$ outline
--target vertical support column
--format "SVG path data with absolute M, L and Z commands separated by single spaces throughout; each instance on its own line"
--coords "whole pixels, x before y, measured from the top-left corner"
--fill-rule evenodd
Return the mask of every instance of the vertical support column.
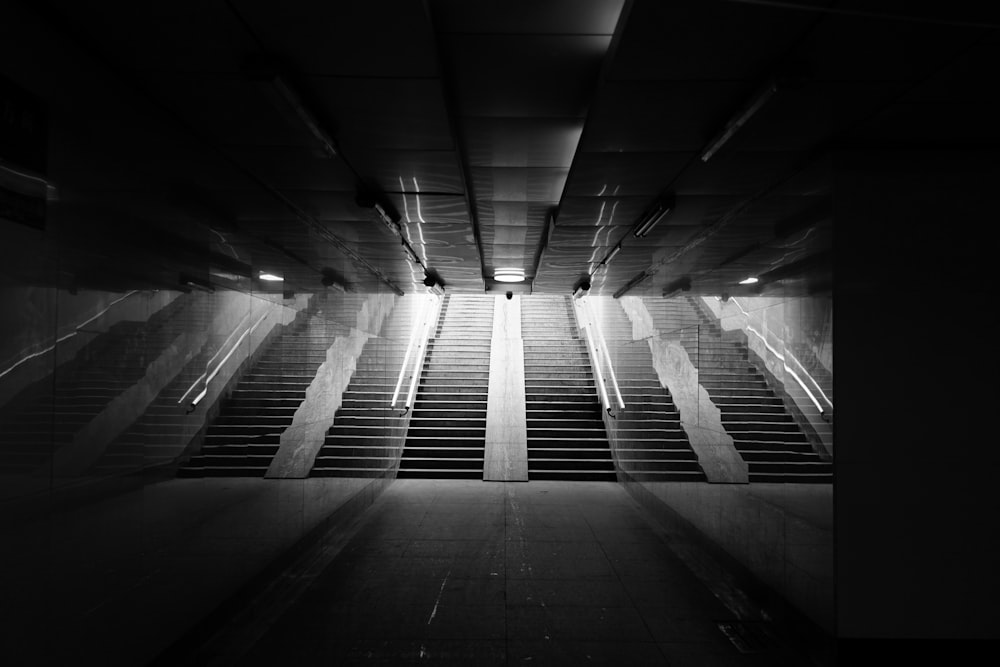
M 521 313 L 519 296 L 514 296 L 510 299 L 499 295 L 495 300 L 490 359 L 484 463 L 484 481 L 528 481 L 527 450 L 526 403 L 523 340 L 521 336 Z

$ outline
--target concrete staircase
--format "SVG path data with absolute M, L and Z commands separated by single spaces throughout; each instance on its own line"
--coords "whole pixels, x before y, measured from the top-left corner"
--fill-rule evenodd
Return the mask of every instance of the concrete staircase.
M 259 477 L 265 474 L 280 445 L 280 435 L 291 423 L 296 410 L 305 398 L 305 393 L 336 337 L 346 335 L 356 319 L 363 297 L 359 295 L 324 295 L 317 295 L 295 321 L 273 339 L 248 374 L 240 379 L 228 397 L 223 401 L 219 414 L 206 431 L 199 453 L 193 456 L 178 472 L 178 477 L 205 477 L 228 476 Z
M 579 336 L 569 296 L 522 296 L 522 337 L 524 346 L 527 423 L 528 469 L 530 480 L 587 480 L 616 481 L 616 475 L 585 342 Z
M 392 311 L 384 321 L 378 336 L 370 338 L 365 344 L 334 420 L 310 472 L 312 477 L 380 477 L 397 465 L 406 417 L 402 414 L 407 386 L 402 387 L 402 394 L 395 408 L 390 403 L 412 329 L 423 295 L 408 295 L 398 299 Z
M 77 354 L 75 359 L 57 368 L 54 375 L 46 380 L 47 386 L 30 388 L 6 406 L 0 416 L 0 472 L 27 474 L 45 465 L 57 451 L 73 442 L 76 435 L 106 408 L 117 397 L 137 383 L 145 376 L 148 365 L 158 358 L 180 334 L 194 326 L 204 314 L 204 300 L 201 294 L 180 295 L 145 321 L 121 321 L 99 334 Z
M 676 335 L 669 332 L 679 332 L 680 342 L 699 371 L 699 380 L 721 412 L 723 425 L 734 441 L 734 445 L 748 465 L 750 482 L 832 483 L 832 464 L 818 455 L 781 400 L 768 385 L 765 377 L 750 362 L 746 342 L 724 340 L 718 323 L 708 317 L 690 297 L 663 299 L 645 297 L 643 301 L 661 335 Z
M 435 334 L 428 345 L 428 350 L 408 431 L 399 471 L 399 478 L 456 478 L 483 479 L 487 402 L 494 305 L 494 297 L 474 295 L 447 295 L 444 300 Z
M 706 481 L 680 421 L 680 415 L 667 389 L 662 387 L 655 369 L 648 341 L 632 341 L 632 325 L 618 300 L 605 304 L 602 320 L 602 331 L 613 359 L 616 375 L 626 408 L 624 412 L 619 412 L 614 420 L 616 440 L 615 453 L 618 465 L 636 481 Z
M 118 475 L 173 462 L 181 455 L 191 438 L 186 428 L 186 408 L 191 396 L 182 404 L 178 402 L 187 390 L 203 373 L 210 354 L 205 351 L 187 364 L 172 382 L 159 393 L 140 418 L 110 444 L 104 453 L 91 469 L 92 474 L 98 476 Z

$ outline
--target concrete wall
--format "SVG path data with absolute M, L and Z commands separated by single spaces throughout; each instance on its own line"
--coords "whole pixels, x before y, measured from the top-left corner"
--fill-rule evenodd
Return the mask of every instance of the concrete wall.
M 995 247 L 977 226 L 996 217 L 996 187 L 1000 172 L 994 151 L 921 149 L 892 152 L 845 152 L 836 156 L 835 234 L 837 326 L 836 502 L 838 634 L 844 638 L 999 639 L 995 604 L 1000 585 L 1000 498 L 995 490 L 1000 476 L 1000 448 L 996 447 L 995 328 L 992 323 Z

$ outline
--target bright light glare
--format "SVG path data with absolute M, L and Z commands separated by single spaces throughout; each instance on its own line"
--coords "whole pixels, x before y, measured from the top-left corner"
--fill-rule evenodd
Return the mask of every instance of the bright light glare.
M 270 273 L 264 272 L 259 273 L 259 279 L 266 281 L 281 282 L 283 281 L 283 277 L 279 276 Z
M 524 270 L 515 268 L 500 268 L 495 271 L 494 276 L 495 281 L 512 283 L 517 282 L 523 282 L 525 278 Z
M 754 284 L 758 282 L 758 278 L 756 277 L 749 277 L 739 282 L 739 284 L 744 285 Z

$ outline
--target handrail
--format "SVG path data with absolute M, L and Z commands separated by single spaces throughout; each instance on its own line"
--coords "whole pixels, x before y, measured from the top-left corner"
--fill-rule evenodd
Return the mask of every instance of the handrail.
M 610 376 L 620 410 L 625 410 L 626 406 L 622 396 L 613 365 L 601 327 L 595 324 L 599 348 L 603 354 L 608 366 L 608 372 Z M 595 320 L 589 299 L 584 305 L 587 308 L 592 324 Z
M 821 416 L 825 417 L 827 412 L 799 376 L 786 364 L 786 356 L 770 345 L 764 336 L 749 324 L 750 315 L 739 303 L 736 299 L 730 299 L 747 319 L 746 330 L 758 337 L 773 355 L 782 362 L 783 369 L 792 376 L 814 404 Z M 834 406 L 832 400 L 828 398 L 820 386 L 812 376 L 792 354 L 787 354 L 796 363 L 832 410 Z
M 440 310 L 442 299 L 439 295 L 429 295 L 432 305 L 428 310 L 428 315 L 425 319 L 423 331 L 419 340 L 418 347 L 419 345 L 418 353 L 414 355 L 414 363 L 410 386 L 404 407 L 407 411 L 412 408 L 417 385 L 426 354 L 428 340 L 430 335 L 431 327 L 437 321 Z
M 429 302 L 425 300 L 421 303 L 414 326 L 411 329 L 408 345 L 403 358 L 395 387 L 390 403 L 390 407 L 395 407 L 403 383 L 413 346 L 416 339 L 419 327 Z
M 0 372 L 0 380 L 5 376 L 24 363 L 54 350 L 58 344 L 80 333 L 86 325 L 92 322 L 102 316 L 115 305 L 139 292 L 141 290 L 131 290 L 121 297 L 111 303 L 95 315 L 85 321 L 74 327 L 74 330 L 63 336 L 55 339 L 55 342 L 41 351 L 29 354 L 14 363 L 6 369 Z
M 597 374 L 597 383 L 599 390 L 603 405 L 610 415 L 611 407 L 609 398 L 606 389 L 603 374 L 600 368 L 600 360 L 593 339 L 591 331 L 591 325 L 589 321 L 584 324 L 584 332 L 588 342 L 588 346 L 591 350 L 596 362 L 595 366 L 595 370 Z
M 597 375 L 596 381 L 600 391 L 602 403 L 609 415 L 612 414 L 612 406 L 607 390 L 603 371 L 601 367 L 601 361 L 602 357 L 607 360 L 609 372 L 612 378 L 612 385 L 616 393 L 617 402 L 621 410 L 625 410 L 625 404 L 621 394 L 610 357 L 600 329 L 595 324 L 592 310 L 586 296 L 579 298 L 582 308 L 585 321 L 583 327 L 586 338 L 593 355 L 594 369 Z
M 193 411 L 201 400 L 207 395 L 208 385 L 239 347 L 245 338 L 253 332 L 270 313 L 266 312 L 253 324 L 245 330 L 231 347 L 228 352 L 212 371 L 207 370 L 197 378 L 176 403 L 182 404 L 189 394 L 204 380 L 204 385 L 200 393 L 194 398 L 189 406 L 188 411 Z M 249 313 L 243 317 L 218 350 L 205 366 L 210 366 L 217 359 L 233 336 L 250 316 Z

